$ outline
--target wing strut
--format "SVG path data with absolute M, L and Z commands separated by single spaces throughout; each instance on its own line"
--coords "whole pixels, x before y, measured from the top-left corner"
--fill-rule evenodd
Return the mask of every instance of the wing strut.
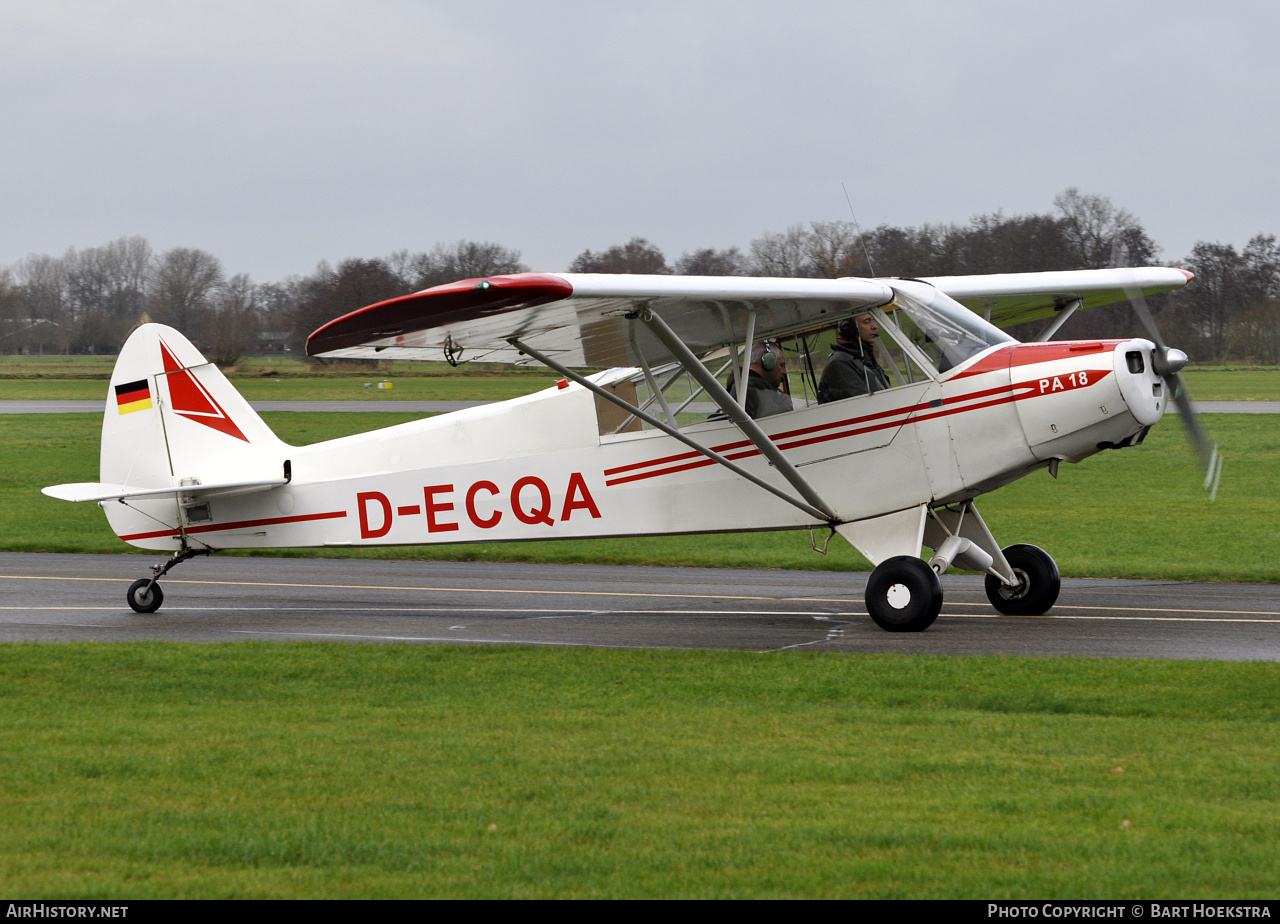
M 736 369 L 738 376 L 736 401 L 739 406 L 745 408 L 749 377 L 749 371 L 754 343 L 754 336 L 757 314 L 755 307 L 749 309 L 747 326 L 744 339 L 744 351 L 740 368 Z
M 820 509 L 795 498 L 786 492 L 751 473 L 713 450 L 703 446 L 673 427 L 643 411 L 555 360 L 522 342 L 513 336 L 507 340 L 514 347 L 561 374 L 688 446 L 698 452 L 799 509 L 818 520 L 833 522 L 839 519 L 822 504 Z M 697 368 L 705 368 L 694 359 Z M 723 390 L 716 381 L 717 387 L 723 395 Z
M 628 319 L 627 324 L 627 332 L 629 343 L 633 351 L 639 359 L 642 371 L 652 395 L 656 397 L 669 424 L 677 427 L 677 421 L 668 404 L 664 390 L 656 381 L 648 363 L 636 341 L 634 320 Z
M 1068 302 L 1060 311 L 1058 315 L 1034 340 L 1038 342 L 1044 342 L 1050 340 L 1053 336 L 1082 304 L 1082 299 L 1077 297 Z
M 662 319 L 646 306 L 637 313 L 637 317 L 646 324 L 654 335 L 691 374 L 736 425 L 808 503 L 822 512 L 822 518 L 830 522 L 839 521 L 838 516 L 757 424 L 723 387 Z M 743 362 L 744 372 L 750 361 L 749 352 Z

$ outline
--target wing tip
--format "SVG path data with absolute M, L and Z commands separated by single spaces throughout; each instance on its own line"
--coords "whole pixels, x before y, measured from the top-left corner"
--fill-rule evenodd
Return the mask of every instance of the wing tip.
M 384 339 L 412 331 L 394 317 L 388 317 L 385 323 L 375 323 L 380 315 L 394 315 L 398 307 L 439 300 L 433 306 L 443 314 L 463 314 L 486 313 L 495 309 L 527 307 L 567 298 L 573 294 L 575 288 L 569 281 L 557 275 L 546 273 L 519 273 L 465 279 L 402 295 L 360 308 L 331 320 L 314 331 L 307 339 L 305 351 L 308 356 L 314 356 L 347 346 L 362 345 L 372 339 Z M 360 324 L 361 319 L 368 319 L 368 323 Z

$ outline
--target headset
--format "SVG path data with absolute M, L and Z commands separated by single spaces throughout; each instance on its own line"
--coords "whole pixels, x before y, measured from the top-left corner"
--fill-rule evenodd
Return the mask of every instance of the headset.
M 758 361 L 759 366 L 766 372 L 771 372 L 778 366 L 779 360 L 776 341 L 763 341 L 764 351 L 761 355 Z
M 857 323 L 857 316 L 842 319 L 837 326 L 837 331 L 840 337 L 846 340 L 851 341 L 860 339 L 860 332 Z

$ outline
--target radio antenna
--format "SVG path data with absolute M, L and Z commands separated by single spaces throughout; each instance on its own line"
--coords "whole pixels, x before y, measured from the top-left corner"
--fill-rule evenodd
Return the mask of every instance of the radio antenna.
M 866 242 L 855 214 L 845 183 L 842 180 L 842 188 L 853 219 L 854 224 L 866 258 L 868 263 L 868 267 L 873 277 L 876 275 Z

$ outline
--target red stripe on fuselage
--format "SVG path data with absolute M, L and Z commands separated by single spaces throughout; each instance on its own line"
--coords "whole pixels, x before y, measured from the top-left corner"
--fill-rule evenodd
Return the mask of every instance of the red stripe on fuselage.
M 1125 341 L 1117 340 L 1100 341 L 1056 341 L 1041 343 L 1025 343 L 1006 346 L 982 358 L 972 366 L 958 373 L 947 381 L 954 381 L 976 375 L 1000 370 L 1007 367 L 1015 367 L 1112 351 L 1116 346 Z
M 285 517 L 240 521 L 223 524 L 191 527 L 186 528 L 184 532 L 192 534 L 249 528 L 258 526 L 275 525 L 338 518 L 344 518 L 348 515 L 346 511 L 331 512 Z M 127 541 L 160 537 L 178 536 L 182 533 L 176 528 L 151 532 L 118 536 L 122 540 Z
M 854 425 L 867 421 L 899 416 L 911 408 L 900 408 L 875 413 L 781 432 L 770 437 L 776 442 L 815 432 Z M 635 463 L 604 470 L 603 475 L 608 476 L 662 464 L 700 457 L 705 458 L 701 453 L 691 451 L 642 462 Z M 724 453 L 754 445 L 748 440 L 741 440 L 711 447 L 714 452 Z

